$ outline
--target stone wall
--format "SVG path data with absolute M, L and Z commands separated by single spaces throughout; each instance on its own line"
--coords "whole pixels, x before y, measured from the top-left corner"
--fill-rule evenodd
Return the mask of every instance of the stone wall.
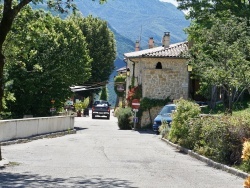
M 153 123 L 153 122 L 155 118 L 163 107 L 162 105 L 161 107 L 159 106 L 157 107 L 155 107 L 150 110 L 151 117 L 152 119 L 152 123 L 151 123 L 149 113 L 148 111 L 144 111 L 142 115 L 141 122 L 141 128 L 143 128 L 150 124 L 154 124 Z
M 162 59 L 162 61 L 154 59 L 151 59 L 151 61 L 143 62 L 144 66 L 142 73 L 142 80 L 145 80 L 142 82 L 143 96 L 144 97 L 160 99 L 165 99 L 170 96 L 171 99 L 177 99 L 181 98 L 188 99 L 188 74 L 186 62 L 182 59 Z M 162 65 L 162 69 L 156 69 L 155 66 L 159 61 Z

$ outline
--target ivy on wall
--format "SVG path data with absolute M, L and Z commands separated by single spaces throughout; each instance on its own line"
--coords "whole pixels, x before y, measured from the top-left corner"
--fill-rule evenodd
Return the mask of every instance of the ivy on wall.
M 150 110 L 152 108 L 158 106 L 163 106 L 170 102 L 171 101 L 170 97 L 168 97 L 165 99 L 153 99 L 145 97 L 146 98 L 143 98 L 140 102 L 140 109 L 144 111 L 146 110 Z
M 140 108 L 138 114 L 139 120 L 140 122 L 143 112 L 144 111 L 148 110 L 150 120 L 151 124 L 149 125 L 152 125 L 153 121 L 153 119 L 151 117 L 151 111 L 150 111 L 153 107 L 162 106 L 166 105 L 167 104 L 172 101 L 170 98 L 171 97 L 167 97 L 166 99 L 154 99 L 145 97 L 141 99 L 140 104 Z

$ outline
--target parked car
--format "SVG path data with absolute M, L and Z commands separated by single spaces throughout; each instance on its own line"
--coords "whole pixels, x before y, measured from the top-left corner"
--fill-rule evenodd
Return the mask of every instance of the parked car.
M 172 117 L 171 116 L 172 112 L 176 110 L 176 105 L 174 104 L 167 104 L 169 105 L 165 105 L 161 110 L 154 120 L 153 126 L 151 127 L 153 127 L 153 131 L 157 133 L 155 134 L 159 134 L 159 128 L 161 125 L 163 120 L 167 121 L 169 125 L 170 125 L 172 121 Z
M 92 118 L 93 120 L 96 116 L 97 115 L 102 116 L 106 116 L 108 120 L 109 118 L 110 120 L 110 107 L 111 105 L 106 101 L 102 100 L 98 100 L 94 102 L 92 108 Z

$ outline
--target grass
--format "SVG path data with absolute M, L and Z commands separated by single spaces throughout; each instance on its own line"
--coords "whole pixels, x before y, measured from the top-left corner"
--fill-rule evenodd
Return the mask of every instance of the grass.
M 245 114 L 249 114 L 250 112 L 250 100 L 246 101 L 239 102 L 235 104 L 233 110 L 233 114 L 231 115 L 236 116 L 241 116 Z M 216 105 L 215 109 L 211 109 L 208 107 L 210 106 L 202 107 L 202 113 L 205 114 L 224 115 L 225 113 L 224 114 L 225 110 L 224 107 L 222 103 L 220 103 Z

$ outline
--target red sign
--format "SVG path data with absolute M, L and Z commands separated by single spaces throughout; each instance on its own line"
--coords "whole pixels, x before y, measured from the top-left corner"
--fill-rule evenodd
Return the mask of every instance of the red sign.
M 138 109 L 140 107 L 140 103 L 139 99 L 133 99 L 132 102 L 132 108 L 134 109 Z

